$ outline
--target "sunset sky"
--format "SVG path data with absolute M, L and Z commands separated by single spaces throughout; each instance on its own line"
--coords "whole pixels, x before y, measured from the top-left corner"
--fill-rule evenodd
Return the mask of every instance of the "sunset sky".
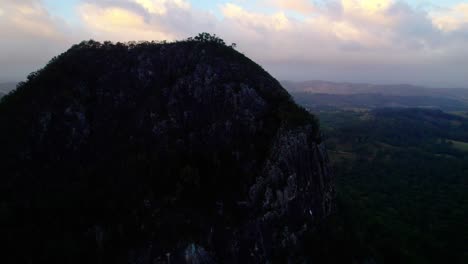
M 228 1 L 146 0 L 0 0 L 0 81 L 21 81 L 29 72 L 39 69 L 52 57 L 64 51 L 73 44 L 86 39 L 121 41 L 140 40 L 172 40 L 186 38 L 201 32 L 215 33 L 223 38 L 227 43 L 236 42 L 239 50 L 259 63 L 275 77 L 281 80 L 319 80 L 383 83 L 406 83 L 436 87 L 468 87 L 468 1 L 380 0 L 315 0 L 234 0 Z

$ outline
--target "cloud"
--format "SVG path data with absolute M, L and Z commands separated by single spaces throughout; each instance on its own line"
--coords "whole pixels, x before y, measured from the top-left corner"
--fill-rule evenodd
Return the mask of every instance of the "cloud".
M 468 53 L 468 4 L 459 4 L 442 8 L 424 9 L 417 8 L 401 0 L 325 0 L 319 1 L 297 0 L 260 0 L 223 2 L 206 10 L 188 0 L 79 0 L 76 9 L 79 22 L 75 27 L 49 13 L 40 0 L 0 0 L 0 28 L 8 40 L 1 42 L 0 80 L 15 71 L 25 73 L 35 65 L 44 64 L 46 56 L 52 57 L 73 43 L 85 39 L 121 41 L 138 40 L 171 40 L 185 38 L 201 32 L 210 32 L 218 34 L 228 42 L 237 42 L 239 50 L 260 63 L 280 79 L 324 79 L 378 82 L 394 81 L 426 84 L 443 83 L 468 87 L 468 79 L 459 69 L 468 67 L 467 57 Z M 3 61 L 7 58 L 15 67 L 9 67 Z
M 200 30 L 208 31 L 214 27 L 215 17 L 207 12 L 199 11 L 192 9 L 189 2 L 182 0 L 134 0 L 102 1 L 86 1 L 79 5 L 78 9 L 78 13 L 84 24 L 88 32 L 90 32 L 93 38 L 100 40 L 126 41 L 135 40 L 173 40 L 191 36 Z
M 434 12 L 431 16 L 433 24 L 439 29 L 445 32 L 450 32 L 454 31 L 459 30 L 467 26 L 468 26 L 468 3 L 461 3 L 452 7 L 441 10 Z
M 18 1 L 4 0 L 2 7 L 2 18 L 4 22 L 9 24 L 8 27 L 4 24 L 2 29 L 8 31 L 18 31 L 33 35 L 57 38 L 60 36 L 54 21 L 49 17 L 45 9 L 41 6 L 39 1 Z M 9 26 L 10 30 L 7 29 Z
M 305 15 L 309 15 L 314 12 L 315 8 L 311 1 L 307 0 L 275 0 L 274 3 L 278 8 L 285 10 L 289 10 Z
M 0 30 L 2 39 L 0 42 L 0 80 L 9 81 L 23 80 L 27 74 L 38 69 L 46 63 L 52 57 L 63 51 L 78 39 L 71 37 L 65 26 L 65 22 L 49 14 L 42 4 L 40 0 L 1 0 Z
M 427 85 L 468 86 L 468 77 L 459 69 L 468 67 L 468 61 L 464 55 L 468 53 L 468 35 L 464 27 L 464 15 L 456 15 L 452 12 L 464 13 L 463 4 L 452 7 L 442 14 L 457 21 L 456 32 L 450 35 L 434 24 L 434 17 L 427 10 L 416 8 L 402 1 L 382 0 L 343 0 L 339 1 L 329 1 L 324 4 L 315 6 L 311 14 L 301 19 L 285 16 L 285 27 L 275 27 L 275 14 L 284 13 L 289 9 L 277 5 L 273 12 L 265 13 L 245 10 L 242 6 L 224 4 L 221 10 L 230 10 L 229 14 L 224 15 L 230 19 L 225 21 L 229 39 L 242 39 L 245 46 L 241 44 L 246 53 L 262 63 L 278 78 L 301 79 L 328 79 L 349 81 L 388 82 L 404 82 Z
M 78 8 L 81 18 L 90 32 L 94 33 L 94 37 L 100 39 L 109 39 L 117 41 L 127 41 L 136 39 L 140 40 L 145 39 L 162 39 L 171 38 L 170 35 L 157 28 L 152 26 L 146 22 L 144 17 L 130 10 L 119 7 L 111 7 L 101 8 L 95 5 L 89 4 L 84 4 Z
M 187 9 L 191 6 L 190 5 L 189 3 L 183 0 L 171 0 L 173 1 L 167 0 L 134 0 L 134 2 L 135 2 L 143 7 L 151 13 L 162 15 L 167 13 L 167 6 L 170 5 L 174 6 L 178 8 Z
M 292 26 L 289 20 L 283 12 L 278 12 L 272 15 L 266 15 L 247 11 L 240 6 L 231 3 L 227 3 L 221 7 L 222 13 L 227 20 L 227 22 L 234 23 L 242 27 L 249 27 L 253 30 L 257 29 L 262 30 L 274 30 L 279 31 L 288 29 Z

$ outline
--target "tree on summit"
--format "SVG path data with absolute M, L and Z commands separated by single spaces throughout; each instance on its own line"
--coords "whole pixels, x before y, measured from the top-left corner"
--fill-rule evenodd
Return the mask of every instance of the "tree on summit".
M 207 43 L 215 43 L 220 44 L 226 46 L 226 44 L 224 40 L 219 37 L 215 34 L 212 35 L 212 34 L 206 32 L 202 32 L 193 38 L 188 38 L 188 41 L 195 41 Z M 234 48 L 238 45 L 236 43 L 232 43 L 229 47 Z
M 194 37 L 195 42 L 196 41 L 205 42 L 212 42 L 224 45 L 226 45 L 223 39 L 219 38 L 216 34 L 211 35 L 211 34 L 204 32 L 203 32 Z

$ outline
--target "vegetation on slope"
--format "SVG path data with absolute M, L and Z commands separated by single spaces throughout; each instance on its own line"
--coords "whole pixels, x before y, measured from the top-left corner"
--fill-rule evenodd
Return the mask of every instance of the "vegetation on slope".
M 0 201 L 1 230 L 9 243 L 7 250 L 17 262 L 43 262 L 64 259 L 68 262 L 90 263 L 106 255 L 108 262 L 125 262 L 130 250 L 146 252 L 149 241 L 157 256 L 173 251 L 181 252 L 188 243 L 198 243 L 226 258 L 231 249 L 226 243 L 239 240 L 246 244 L 238 258 L 249 258 L 251 234 L 258 236 L 257 226 L 250 227 L 243 223 L 255 221 L 263 211 L 275 211 L 277 203 L 265 209 L 263 204 L 246 209 L 253 186 L 263 195 L 268 183 L 261 183 L 261 175 L 278 174 L 269 202 L 285 199 L 274 190 L 292 182 L 281 178 L 282 172 L 297 163 L 282 164 L 281 169 L 269 171 L 265 169 L 266 164 L 274 169 L 276 161 L 270 161 L 273 147 L 294 154 L 300 150 L 274 144 L 283 130 L 291 132 L 290 138 L 294 139 L 299 132 L 306 136 L 304 151 L 308 151 L 320 142 L 318 124 L 314 117 L 296 104 L 278 82 L 259 66 L 217 37 L 201 33 L 195 38 L 171 43 L 161 42 L 118 43 L 86 41 L 72 47 L 66 52 L 53 59 L 42 69 L 29 75 L 27 80 L 3 98 L 0 104 L 0 158 L 3 162 Z M 239 228 L 241 235 L 226 231 L 227 228 Z M 277 245 L 281 239 L 275 237 L 269 245 Z M 302 167 L 311 169 L 316 164 L 309 163 Z M 283 220 L 278 213 L 273 219 Z M 280 254 L 271 249 L 268 254 Z
M 334 260 L 325 259 L 324 262 L 348 262 L 350 258 L 359 263 L 468 263 L 468 229 L 466 223 L 468 216 L 468 157 L 464 147 L 468 139 L 468 119 L 437 110 L 419 109 L 378 109 L 373 111 L 347 111 L 337 110 L 320 112 L 320 117 L 331 159 L 334 163 L 337 186 L 338 212 L 328 224 L 321 229 L 322 236 L 311 238 L 311 247 L 319 247 L 322 251 L 334 256 Z

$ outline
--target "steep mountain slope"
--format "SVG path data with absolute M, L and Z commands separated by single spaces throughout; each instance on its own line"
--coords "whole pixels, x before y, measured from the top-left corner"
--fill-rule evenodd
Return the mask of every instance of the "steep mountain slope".
M 13 262 L 108 263 L 260 263 L 270 261 L 299 261 L 304 259 L 301 238 L 333 210 L 333 188 L 327 155 L 320 140 L 317 122 L 314 117 L 296 105 L 279 83 L 252 61 L 219 41 L 202 39 L 173 43 L 103 44 L 92 41 L 81 43 L 54 59 L 42 70 L 29 76 L 28 81 L 2 99 L 0 106 L 0 157 L 3 163 L 0 195 L 2 231 L 8 242 L 7 250 Z

